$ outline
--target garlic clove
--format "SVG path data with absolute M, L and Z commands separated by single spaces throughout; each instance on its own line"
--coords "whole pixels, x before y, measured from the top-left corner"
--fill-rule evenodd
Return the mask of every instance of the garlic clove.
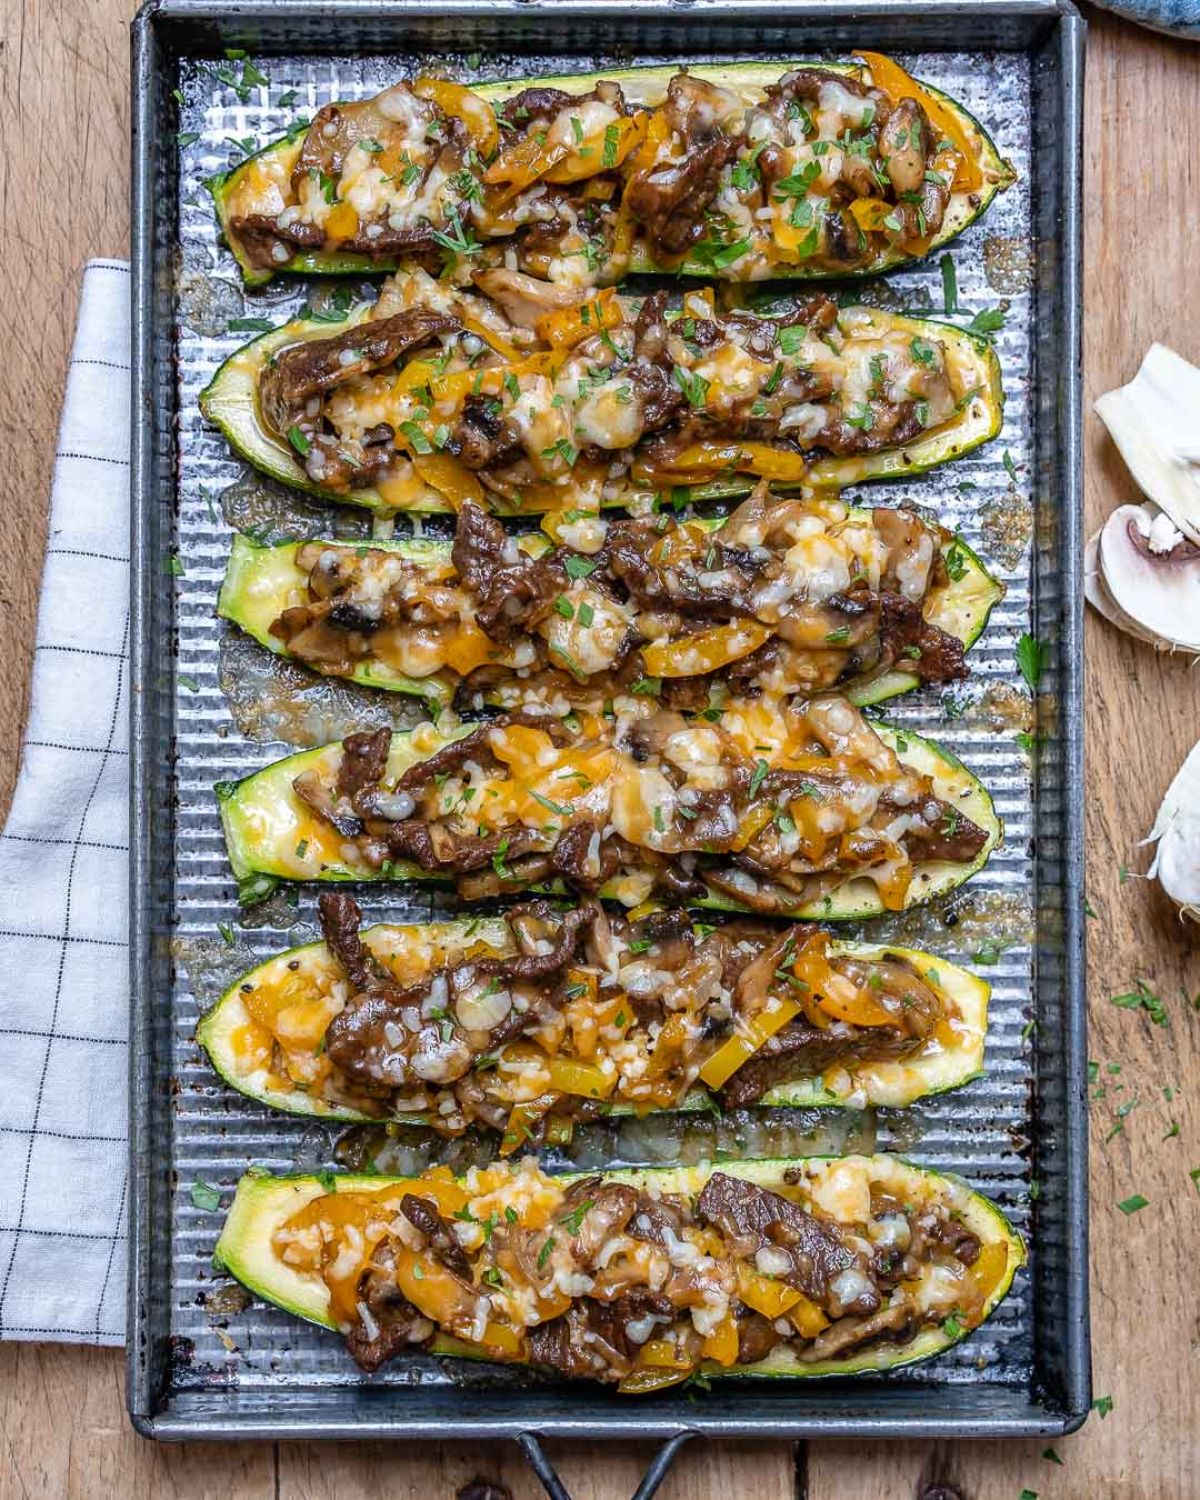
M 1125 505 L 1112 513 L 1099 533 L 1099 573 L 1116 607 L 1140 627 L 1139 634 L 1149 633 L 1161 650 L 1181 649 L 1200 653 L 1200 550 L 1181 535 L 1165 517 L 1153 513 L 1150 507 Z
M 1179 907 L 1182 914 L 1200 922 L 1200 742 L 1189 753 L 1168 789 L 1146 843 L 1157 842 L 1157 851 L 1147 876 L 1157 879 L 1165 892 Z
M 1165 512 L 1184 535 L 1200 544 L 1200 370 L 1167 347 L 1156 343 L 1148 351 L 1133 381 L 1096 399 L 1095 406 L 1140 488 Z

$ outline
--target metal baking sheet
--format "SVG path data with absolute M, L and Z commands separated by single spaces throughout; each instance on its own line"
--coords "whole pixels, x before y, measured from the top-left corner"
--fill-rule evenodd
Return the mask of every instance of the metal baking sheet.
M 1085 1056 L 1082 981 L 1080 497 L 1078 411 L 1078 143 L 1082 23 L 1068 6 L 1032 0 L 969 6 L 935 0 L 772 4 L 579 4 L 566 0 L 438 4 L 158 0 L 134 24 L 135 365 L 134 518 L 132 1221 L 129 1402 L 138 1429 L 152 1436 L 514 1436 L 522 1432 L 633 1438 L 686 1430 L 728 1436 L 1058 1434 L 1077 1426 L 1087 1412 Z M 583 1161 L 652 1161 L 677 1152 L 755 1154 L 874 1146 L 958 1173 L 1000 1204 L 1031 1242 L 1031 1263 L 990 1323 L 941 1360 L 892 1377 L 816 1382 L 719 1382 L 708 1395 L 673 1393 L 646 1401 L 416 1358 L 364 1380 L 335 1337 L 261 1305 L 232 1307 L 210 1257 L 235 1181 L 251 1162 L 282 1170 L 330 1166 L 336 1131 L 271 1113 L 220 1085 L 192 1040 L 197 1016 L 224 974 L 312 934 L 314 892 L 268 909 L 266 926 L 242 927 L 211 788 L 288 752 L 302 735 L 330 737 L 345 720 L 346 690 L 314 688 L 298 710 L 260 649 L 231 639 L 213 609 L 235 521 L 278 524 L 279 505 L 202 422 L 196 397 L 221 360 L 250 335 L 227 325 L 250 316 L 280 321 L 321 285 L 280 278 L 262 293 L 243 293 L 231 256 L 219 244 L 204 179 L 330 99 L 361 97 L 423 66 L 471 80 L 630 64 L 846 55 L 856 44 L 884 49 L 962 101 L 985 122 L 1020 179 L 951 249 L 961 307 L 1008 309 L 997 341 L 1007 396 L 1003 434 L 984 449 L 921 479 L 857 490 L 861 499 L 916 502 L 963 532 L 1008 587 L 971 659 L 972 681 L 949 692 L 928 689 L 888 705 L 888 718 L 939 738 L 983 778 L 1006 824 L 1006 841 L 982 874 L 931 910 L 870 925 L 963 961 L 998 944 L 986 1078 L 909 1111 L 823 1118 L 813 1113 L 698 1127 L 682 1144 L 644 1127 L 586 1136 Z M 943 306 L 943 270 L 937 258 L 863 287 L 865 300 L 939 313 Z M 425 916 L 437 899 L 374 888 L 363 899 L 371 921 Z M 1047 668 L 1031 705 L 1014 654 L 1025 630 L 1048 645 Z M 269 81 L 238 92 L 226 49 L 244 49 Z M 334 526 L 334 512 L 287 510 L 282 530 Z M 221 1189 L 220 1211 L 192 1202 L 197 1180 Z

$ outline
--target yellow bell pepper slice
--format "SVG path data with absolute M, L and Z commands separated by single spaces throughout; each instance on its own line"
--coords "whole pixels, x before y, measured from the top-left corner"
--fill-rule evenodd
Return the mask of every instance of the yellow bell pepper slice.
M 767 444 L 754 442 L 732 443 L 700 442 L 688 445 L 668 463 L 657 467 L 646 463 L 634 463 L 634 477 L 652 483 L 696 482 L 729 471 L 752 473 L 777 482 L 799 482 L 806 476 L 808 465 L 803 455 L 792 450 L 773 448 Z
M 695 1362 L 670 1339 L 651 1339 L 641 1346 L 638 1357 L 639 1366 L 656 1369 L 691 1370 Z
M 766 1007 L 724 1042 L 700 1069 L 699 1077 L 706 1086 L 717 1090 L 772 1036 L 797 1014 L 800 1008 L 792 999 L 778 999 L 770 1010 Z
M 853 200 L 849 206 L 849 211 L 862 231 L 867 232 L 879 232 L 885 229 L 885 221 L 895 210 L 895 206 L 881 199 L 861 197 Z
M 751 1309 L 772 1320 L 783 1315 L 799 1301 L 803 1294 L 785 1282 L 765 1276 L 753 1269 L 747 1262 L 739 1260 L 736 1264 L 737 1294 L 740 1300 Z
M 796 1302 L 789 1309 L 786 1316 L 801 1335 L 807 1338 L 814 1338 L 829 1325 L 830 1319 L 817 1304 L 802 1294 L 798 1294 Z
M 527 1144 L 540 1120 L 552 1110 L 557 1100 L 556 1094 L 546 1094 L 533 1101 L 516 1105 L 511 1111 L 498 1152 L 499 1157 L 507 1157 Z
M 746 848 L 753 840 L 776 816 L 776 808 L 771 802 L 761 802 L 748 810 L 740 821 L 737 836 L 732 840 L 731 848 L 735 851 L 740 851 Z
M 642 653 L 646 676 L 661 678 L 689 676 L 715 671 L 756 651 L 771 635 L 770 629 L 756 622 L 744 621 L 720 626 L 689 636 L 656 642 L 643 648 Z
M 503 185 L 504 191 L 496 196 L 501 199 L 510 198 L 543 176 L 559 162 L 571 155 L 571 148 L 565 141 L 550 145 L 536 133 L 529 133 L 505 149 L 485 171 L 483 181 L 490 186 Z
M 473 1328 L 478 1297 L 466 1287 L 435 1259 L 398 1244 L 393 1258 L 397 1285 L 407 1300 L 434 1323 L 459 1337 L 470 1339 Z
M 485 506 L 484 490 L 478 478 L 450 453 L 441 452 L 427 455 L 412 454 L 413 466 L 423 479 L 446 498 L 456 510 L 469 500 L 480 506 Z
M 621 327 L 624 322 L 624 315 L 613 288 L 607 288 L 594 298 L 546 314 L 537 320 L 536 331 L 539 337 L 555 349 L 564 351 L 603 330 Z
M 324 226 L 328 242 L 340 242 L 350 239 L 357 233 L 359 226 L 359 216 L 352 203 L 341 201 L 332 207 L 325 221 Z
M 965 193 L 974 192 L 983 185 L 983 176 L 976 151 L 956 116 L 938 99 L 919 85 L 898 63 L 880 53 L 858 50 L 857 54 L 866 62 L 870 71 L 872 84 L 896 102 L 909 97 L 921 105 L 936 131 L 951 142 L 960 159 L 952 183 L 953 191 Z
M 418 97 L 434 103 L 445 114 L 462 120 L 478 155 L 485 160 L 491 157 L 499 143 L 499 128 L 495 113 L 491 106 L 466 87 L 448 81 L 421 76 L 412 86 L 412 92 Z
M 704 1357 L 724 1367 L 730 1367 L 737 1362 L 739 1343 L 736 1317 L 731 1311 L 727 1313 L 713 1332 L 704 1339 L 702 1350 Z
M 637 1368 L 619 1382 L 617 1389 L 621 1394 L 647 1394 L 681 1383 L 689 1377 L 692 1366 L 685 1369 L 673 1369 L 642 1367 Z
M 551 1086 L 562 1093 L 589 1098 L 606 1099 L 616 1087 L 616 1074 L 609 1075 L 595 1065 L 566 1057 L 551 1059 L 549 1065 Z
M 647 127 L 648 115 L 643 111 L 632 116 L 621 118 L 584 140 L 570 153 L 544 173 L 545 180 L 556 185 L 567 184 L 598 175 L 619 167 L 642 140 Z
M 521 358 L 521 353 L 514 345 L 480 321 L 468 316 L 461 316 L 460 321 L 464 329 L 480 338 L 507 361 L 518 362 Z

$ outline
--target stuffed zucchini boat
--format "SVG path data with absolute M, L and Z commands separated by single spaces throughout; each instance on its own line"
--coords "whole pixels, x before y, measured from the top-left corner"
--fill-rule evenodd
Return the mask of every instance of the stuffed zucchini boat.
M 604 1382 L 629 1395 L 660 1390 L 698 1375 L 808 1377 L 890 1370 L 943 1353 L 980 1326 L 1002 1300 L 1027 1256 L 1022 1240 L 998 1208 L 959 1180 L 887 1155 L 772 1160 L 550 1176 L 532 1160 L 473 1169 L 457 1180 L 441 1168 L 407 1179 L 343 1175 L 242 1177 L 213 1259 L 254 1293 L 299 1317 L 343 1334 L 351 1357 L 369 1373 L 398 1355 L 421 1352 L 529 1365 L 566 1377 Z
M 662 271 L 746 281 L 775 277 L 815 279 L 880 273 L 938 250 L 975 221 L 1015 175 L 979 122 L 955 101 L 882 55 L 863 52 L 863 63 L 703 64 L 699 72 L 655 67 L 467 86 L 429 77 L 395 84 L 367 101 L 333 103 L 209 184 L 222 229 L 248 285 L 262 285 L 277 272 L 339 274 L 389 270 L 414 260 L 451 271 L 499 262 L 571 285 L 612 284 L 631 272 Z
M 876 703 L 924 683 L 966 678 L 965 656 L 1004 591 L 960 538 L 904 509 L 855 510 L 841 500 L 774 497 L 762 486 L 727 519 L 681 521 L 663 516 L 608 522 L 594 518 L 586 528 L 587 552 L 537 533 L 511 538 L 499 521 L 468 502 L 459 513 L 454 543 L 416 537 L 367 545 L 320 541 L 263 546 L 236 536 L 217 610 L 268 648 L 323 674 L 446 703 L 459 693 L 465 705 L 601 707 L 636 681 L 659 678 L 664 706 L 704 708 L 712 695 L 752 683 L 776 694 L 837 689 L 859 704 Z
M 217 1072 L 243 1094 L 290 1113 L 354 1120 L 394 1118 L 456 1136 L 475 1125 L 502 1132 L 501 1156 L 531 1142 L 568 1140 L 575 1124 L 607 1114 L 699 1108 L 714 1098 L 723 1106 L 906 1105 L 980 1075 L 990 987 L 958 967 L 912 949 L 836 942 L 815 926 L 776 927 L 753 921 L 698 927 L 682 912 L 662 913 L 634 922 L 609 917 L 593 899 L 564 912 L 543 901 L 513 908 L 501 918 L 360 930 L 361 913 L 349 894 L 325 891 L 319 902 L 324 941 L 281 952 L 235 981 L 201 1022 L 196 1034 Z
M 823 294 L 795 303 L 786 315 L 767 317 L 745 310 L 718 312 L 712 289 L 688 292 L 674 310 L 665 289 L 639 301 L 608 290 L 587 298 L 503 269 L 478 273 L 480 293 L 446 285 L 415 269 L 385 283 L 376 302 L 355 305 L 340 324 L 301 318 L 260 336 L 230 356 L 201 395 L 201 408 L 240 456 L 271 477 L 325 499 L 391 512 L 451 510 L 469 501 L 511 514 L 552 512 L 564 523 L 605 506 L 652 504 L 658 495 L 705 500 L 747 493 L 760 478 L 779 486 L 836 488 L 867 479 L 911 476 L 958 457 L 996 435 L 1003 417 L 999 362 L 989 342 L 945 322 L 838 304 Z
M 231 865 L 247 900 L 267 894 L 276 880 L 418 879 L 452 881 L 463 900 L 506 895 L 529 889 L 603 894 L 631 908 L 648 901 L 716 906 L 800 918 L 854 919 L 919 904 L 959 885 L 983 865 L 1002 833 L 989 796 L 956 758 L 910 732 L 872 725 L 843 697 L 832 695 L 807 701 L 735 700 L 691 720 L 644 697 L 617 700 L 613 715 L 510 715 L 441 733 L 432 723 L 400 735 L 384 728 L 288 757 L 238 782 L 216 787 Z

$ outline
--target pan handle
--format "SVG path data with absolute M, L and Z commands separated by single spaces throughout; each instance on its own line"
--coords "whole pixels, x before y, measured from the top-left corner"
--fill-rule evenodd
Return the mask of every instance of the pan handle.
M 570 1495 L 547 1457 L 537 1434 L 527 1431 L 519 1435 L 516 1440 L 524 1456 L 551 1500 L 572 1500 Z M 687 1440 L 696 1434 L 691 1430 L 683 1429 L 671 1436 L 656 1452 L 631 1500 L 651 1500 L 658 1490 L 678 1451 Z

